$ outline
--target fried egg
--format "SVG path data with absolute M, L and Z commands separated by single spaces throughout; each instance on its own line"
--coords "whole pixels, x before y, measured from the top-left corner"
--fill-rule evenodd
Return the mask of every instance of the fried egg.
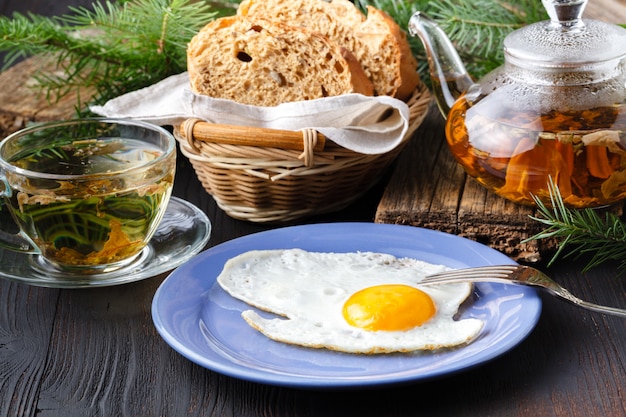
M 273 313 L 270 317 L 258 310 L 250 309 L 243 312 L 242 317 L 251 326 L 271 339 L 289 344 L 347 352 L 368 354 L 430 350 L 466 344 L 478 335 L 483 325 L 481 320 L 470 318 L 459 320 L 454 319 L 460 305 L 471 293 L 472 284 L 466 283 L 419 287 L 419 283 L 426 275 L 448 269 L 444 266 L 409 258 L 397 258 L 391 255 L 370 252 L 334 253 L 310 252 L 298 249 L 247 252 L 228 260 L 217 280 L 220 286 L 232 296 L 260 310 Z

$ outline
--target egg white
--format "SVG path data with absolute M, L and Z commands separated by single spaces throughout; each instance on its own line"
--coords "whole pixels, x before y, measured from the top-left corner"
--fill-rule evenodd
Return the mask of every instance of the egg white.
M 299 249 L 250 251 L 229 260 L 217 280 L 221 287 L 232 296 L 260 309 L 284 317 L 264 318 L 252 309 L 241 313 L 246 322 L 266 336 L 277 341 L 314 348 L 324 348 L 345 352 L 366 354 L 431 350 L 468 343 L 478 335 L 484 323 L 477 319 L 453 320 L 460 305 L 469 295 L 472 287 L 469 283 L 419 287 L 419 282 L 427 275 L 445 270 L 445 266 L 432 264 L 411 258 L 397 258 L 391 255 L 371 252 L 336 253 L 309 252 Z M 434 301 L 437 310 L 435 315 L 423 325 L 404 331 L 369 331 L 352 326 L 346 322 L 342 314 L 343 305 L 352 294 L 362 289 L 380 284 L 404 284 L 417 287 L 428 294 Z

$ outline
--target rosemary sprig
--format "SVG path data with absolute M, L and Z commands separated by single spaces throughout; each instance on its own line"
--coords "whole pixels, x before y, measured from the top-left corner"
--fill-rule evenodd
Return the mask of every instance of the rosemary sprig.
M 534 240 L 552 238 L 560 239 L 556 252 L 549 262 L 550 265 L 560 256 L 578 258 L 584 255 L 590 255 L 591 258 L 583 270 L 587 271 L 608 261 L 619 261 L 618 270 L 621 274 L 626 273 L 626 224 L 615 214 L 608 212 L 603 217 L 595 210 L 591 208 L 581 209 L 573 209 L 566 206 L 555 183 L 551 179 L 548 187 L 550 196 L 550 208 L 537 197 L 534 197 L 538 210 L 538 216 L 530 216 L 535 220 L 545 225 L 546 229 L 527 240 Z

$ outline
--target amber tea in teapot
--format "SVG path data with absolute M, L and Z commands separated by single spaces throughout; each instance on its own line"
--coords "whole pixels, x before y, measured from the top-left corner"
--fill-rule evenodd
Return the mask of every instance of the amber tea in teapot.
M 620 140 L 620 132 L 626 131 L 625 106 L 602 107 L 578 111 L 550 111 L 543 114 L 502 107 L 489 110 L 489 116 L 476 111 L 462 98 L 453 105 L 449 114 L 446 134 L 451 151 L 471 176 L 503 197 L 519 203 L 533 204 L 533 197 L 548 198 L 547 185 L 551 179 L 555 182 L 565 203 L 572 207 L 586 207 L 610 204 L 626 197 L 626 150 Z

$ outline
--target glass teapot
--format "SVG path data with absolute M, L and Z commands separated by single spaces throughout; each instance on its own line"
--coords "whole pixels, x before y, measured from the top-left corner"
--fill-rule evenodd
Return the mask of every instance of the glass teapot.
M 551 20 L 532 24 L 511 33 L 504 40 L 504 64 L 476 82 L 472 80 L 447 36 L 431 19 L 417 11 L 409 21 L 409 34 L 419 36 L 425 47 L 438 106 L 447 119 L 445 132 L 450 150 L 469 175 L 500 196 L 519 203 L 534 204 L 534 196 L 550 206 L 549 183 L 555 184 L 567 206 L 577 208 L 604 206 L 626 198 L 626 30 L 617 25 L 582 18 L 587 0 L 542 0 Z

